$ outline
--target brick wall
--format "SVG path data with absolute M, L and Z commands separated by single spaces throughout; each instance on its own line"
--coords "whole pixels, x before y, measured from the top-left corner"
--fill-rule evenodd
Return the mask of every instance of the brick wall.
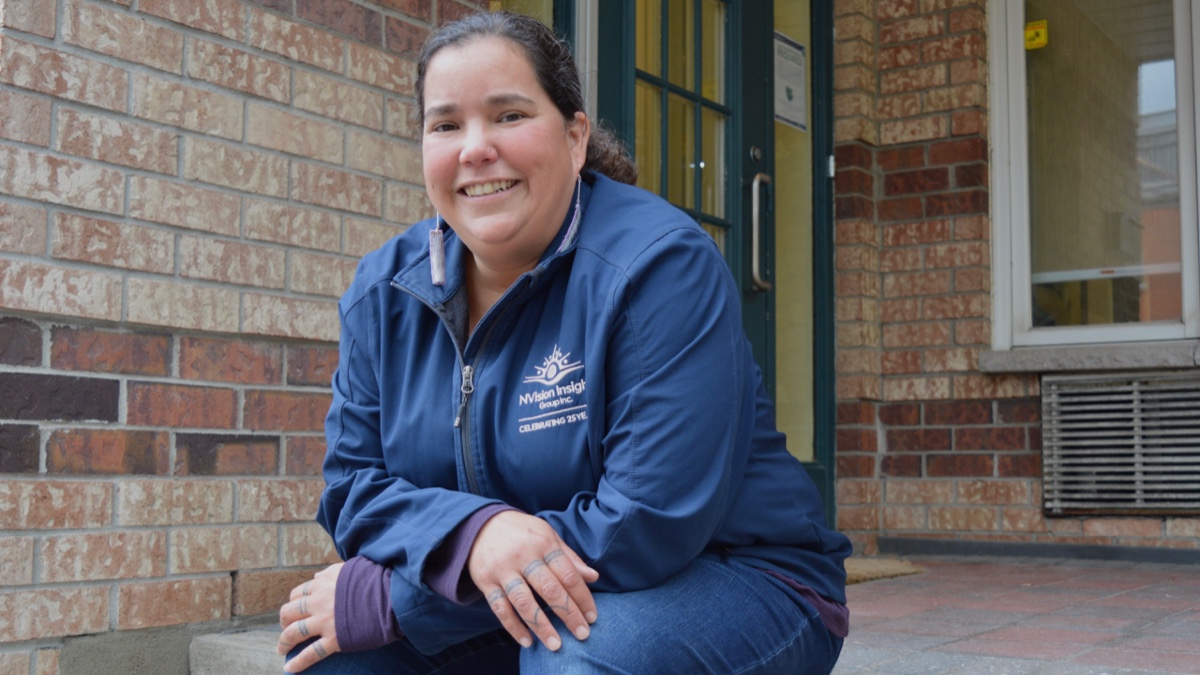
M 835 0 L 835 98 L 835 210 L 838 427 L 837 431 L 838 525 L 851 536 L 860 552 L 875 553 L 879 536 L 1200 548 L 1200 518 L 1045 518 L 1041 510 L 1041 455 L 1039 381 L 1035 375 L 987 375 L 978 370 L 978 356 L 991 346 L 991 228 L 988 185 L 987 0 Z
M 74 636 L 210 621 L 230 623 L 273 613 L 290 587 L 335 556 L 315 523 L 328 384 L 336 361 L 337 299 L 350 281 L 358 257 L 429 213 L 423 191 L 414 111 L 415 52 L 436 23 L 487 5 L 469 0 L 8 0 L 0 3 L 0 672 L 58 673 L 59 649 Z

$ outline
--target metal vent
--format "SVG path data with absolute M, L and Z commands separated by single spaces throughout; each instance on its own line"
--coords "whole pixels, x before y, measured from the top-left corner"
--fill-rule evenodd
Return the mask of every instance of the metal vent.
M 1200 512 L 1200 371 L 1110 374 L 1090 376 L 1044 376 L 1042 380 L 1043 432 L 1043 506 L 1048 514 L 1094 513 L 1113 514 L 1171 514 Z

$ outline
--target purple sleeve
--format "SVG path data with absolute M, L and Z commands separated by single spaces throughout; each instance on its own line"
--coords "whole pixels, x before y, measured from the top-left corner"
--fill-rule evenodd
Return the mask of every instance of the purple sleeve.
M 352 557 L 342 568 L 337 580 L 334 611 L 336 631 L 340 650 L 348 652 L 378 648 L 400 639 L 401 633 L 392 611 L 390 595 L 391 569 L 361 557 Z
M 480 598 L 481 594 L 465 571 L 471 548 L 481 528 L 493 516 L 505 511 L 518 509 L 502 504 L 491 504 L 480 509 L 454 529 L 441 545 L 428 559 L 423 574 L 424 581 L 434 592 L 459 605 L 471 604 Z

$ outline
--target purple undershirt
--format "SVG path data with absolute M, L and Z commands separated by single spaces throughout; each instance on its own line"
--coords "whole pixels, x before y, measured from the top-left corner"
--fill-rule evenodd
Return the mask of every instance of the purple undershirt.
M 399 639 L 402 635 L 391 608 L 390 597 L 391 569 L 361 557 L 353 557 L 344 565 L 338 578 L 335 599 L 335 625 L 341 650 L 349 652 L 378 648 Z M 515 508 L 502 504 L 493 504 L 479 509 L 453 531 L 427 562 L 423 580 L 434 592 L 459 605 L 471 604 L 483 596 L 465 572 L 471 547 L 483 524 L 494 515 Z M 816 609 L 829 632 L 844 639 L 849 634 L 848 609 L 845 605 L 827 600 L 808 588 L 780 573 L 763 570 L 769 575 L 785 583 L 798 593 Z

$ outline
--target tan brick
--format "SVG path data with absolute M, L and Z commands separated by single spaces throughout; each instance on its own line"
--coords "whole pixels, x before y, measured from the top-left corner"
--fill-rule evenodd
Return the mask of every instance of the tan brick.
M 835 304 L 835 314 L 838 321 L 876 321 L 880 315 L 880 302 L 871 299 L 859 297 L 837 298 Z
M 947 377 L 904 377 L 902 378 L 889 378 L 884 381 L 882 387 L 882 396 L 885 401 L 897 401 L 944 400 L 951 398 L 951 379 Z
M 896 145 L 930 140 L 949 136 L 949 119 L 943 115 L 917 118 L 882 122 L 880 126 L 880 142 L 885 145 Z
M 1160 518 L 1088 518 L 1083 521 L 1083 534 L 1091 536 L 1132 537 L 1163 537 L 1164 521 Z
M 118 321 L 121 314 L 121 279 L 119 275 L 31 262 L 0 259 L 0 308 L 15 310 Z
M 860 41 L 840 41 L 835 44 L 834 53 L 834 64 L 843 65 L 854 63 L 873 65 L 875 58 L 875 54 L 872 44 Z
M 316 523 L 282 525 L 282 557 L 283 565 L 288 566 L 319 565 L 335 563 L 340 561 L 330 536 Z
M 239 327 L 239 297 L 236 291 L 154 279 L 132 278 L 127 281 L 127 294 L 128 300 L 127 321 L 149 325 L 230 333 L 237 332 Z
M 32 653 L 27 651 L 25 652 L 6 652 L 0 653 L 0 672 L 16 675 L 23 675 L 30 671 Z
M 224 94 L 188 86 L 144 72 L 134 72 L 133 78 L 132 114 L 138 117 L 208 135 L 213 135 L 233 140 L 240 140 L 242 136 L 243 120 L 243 104 L 236 99 Z
M 297 71 L 294 80 L 294 94 L 293 105 L 297 108 L 340 121 L 379 130 L 383 124 L 383 95 L 360 86 L 349 85 L 335 79 L 304 71 Z
M 300 162 L 293 162 L 294 167 L 291 199 L 331 208 L 379 217 L 382 212 L 382 185 L 381 181 L 331 168 Z
M 278 557 L 278 536 L 277 527 L 273 525 L 253 526 L 185 528 L 172 530 L 170 537 L 171 559 L 170 574 L 186 574 L 270 567 L 276 564 Z
M 838 347 L 847 347 L 878 346 L 879 338 L 879 327 L 875 324 L 855 323 L 857 324 L 845 324 L 835 327 Z
M 171 21 L 240 42 L 244 40 L 245 12 L 243 4 L 237 0 L 140 0 L 138 7 L 139 11 L 161 17 Z
M 117 486 L 117 523 L 121 526 L 194 525 L 233 522 L 233 484 L 228 480 L 189 480 L 163 479 L 158 480 L 128 480 L 119 482 Z
M 881 497 L 881 485 L 879 481 L 870 480 L 841 479 L 836 482 L 837 504 L 879 504 Z
M 238 481 L 238 503 L 237 522 L 249 522 L 312 521 L 315 516 L 324 484 L 320 479 L 245 479 Z
M 945 322 L 923 322 L 919 323 L 888 325 L 883 326 L 883 346 L 891 348 L 946 345 L 950 343 L 950 325 Z
M 860 141 L 873 145 L 878 144 L 878 126 L 873 119 L 868 119 L 861 117 L 835 120 L 834 136 L 836 143 Z
M 117 629 L 123 630 L 224 620 L 230 619 L 232 582 L 228 574 L 215 577 L 171 581 L 125 584 L 118 587 Z
M 938 506 L 929 508 L 928 516 L 930 529 L 939 530 L 952 530 L 978 532 L 998 529 L 998 521 L 997 510 L 993 508 L 974 507 Z
M 964 269 L 962 270 L 955 270 L 954 277 L 954 290 L 957 292 L 983 292 L 988 293 L 991 289 L 991 275 L 989 270 L 983 269 Z
M 185 277 L 197 278 L 233 284 L 280 289 L 284 287 L 285 265 L 286 254 L 283 250 L 252 245 L 239 242 L 187 236 L 182 236 L 179 243 L 180 274 Z
M 47 147 L 50 140 L 51 114 L 51 102 L 47 99 L 20 93 L 0 90 L 0 110 L 4 110 L 5 114 L 0 116 L 0 138 Z
M 166 535 L 163 531 L 143 530 L 69 535 L 49 537 L 42 540 L 40 550 L 41 567 L 40 582 L 52 583 L 114 579 L 157 577 L 163 576 L 166 570 Z
M 955 322 L 954 330 L 955 334 L 955 343 L 962 345 L 991 345 L 991 320 L 963 320 Z
M 946 26 L 946 19 L 939 15 L 925 15 L 881 23 L 879 40 L 883 44 L 903 42 L 933 37 L 944 33 Z
M 43 255 L 46 247 L 46 212 L 38 208 L 17 204 L 0 202 L 0 251 L 4 251 L 32 255 Z
M 931 271 L 927 272 L 912 272 L 885 274 L 883 281 L 883 295 L 888 298 L 897 297 L 928 296 L 947 293 L 951 291 L 952 275 L 949 271 Z
M 1029 508 L 1007 507 L 1002 509 L 1001 520 L 1001 526 L 1004 531 L 1025 532 L 1044 532 L 1048 531 L 1046 519 L 1040 508 Z
M 374 48 L 354 42 L 349 42 L 349 60 L 347 75 L 352 79 L 399 94 L 415 96 L 414 87 L 416 77 L 416 64 L 412 61 L 386 53 Z
M 876 530 L 880 529 L 882 510 L 877 506 L 840 506 L 837 511 L 837 528 L 843 530 Z
M 34 539 L 30 537 L 0 537 L 0 586 L 14 586 L 29 585 L 33 583 L 33 561 Z
M 836 118 L 843 118 L 855 116 L 872 116 L 876 108 L 875 97 L 865 92 L 857 91 L 839 93 L 834 99 L 834 114 Z
M 35 651 L 36 665 L 36 675 L 59 675 L 59 662 L 60 648 L 42 648 Z
M 326 31 L 292 21 L 275 14 L 250 7 L 248 42 L 250 46 L 281 55 L 293 60 L 309 64 L 325 70 L 341 73 L 343 69 L 344 40 Z
M 839 92 L 858 90 L 872 93 L 876 91 L 875 82 L 877 74 L 875 70 L 862 64 L 852 64 L 834 67 L 834 91 Z
M 839 16 L 835 21 L 835 34 L 838 40 L 860 40 L 874 44 L 877 32 L 875 22 L 862 15 Z
M 977 369 L 977 349 L 945 349 L 943 350 L 927 350 L 924 354 L 925 371 L 930 373 L 971 371 Z
M 991 315 L 991 305 L 990 296 L 986 294 L 972 294 L 925 298 L 921 318 L 928 320 L 974 317 L 987 317 Z
M 933 89 L 924 93 L 924 112 L 940 112 L 986 106 L 987 102 L 987 93 L 985 87 L 981 84 L 962 84 L 962 85 Z
M 125 113 L 128 88 L 127 72 L 118 68 L 92 59 L 67 54 L 51 49 L 17 40 L 7 35 L 0 42 L 0 82 L 52 95 L 60 99 L 67 99 Z
M 345 292 L 354 276 L 357 261 L 338 257 L 297 252 L 290 252 L 290 279 L 289 290 L 300 293 L 328 296 L 338 298 Z
M 291 590 L 312 579 L 317 568 L 239 571 L 235 577 L 233 589 L 233 616 L 250 616 L 269 613 L 276 614 L 282 604 L 288 601 Z
M 247 199 L 245 214 L 245 234 L 247 238 L 276 242 L 306 248 L 335 252 L 340 249 L 339 219 L 335 215 L 316 210 L 281 203 Z
M 884 97 L 878 100 L 877 112 L 880 119 L 893 119 L 916 116 L 922 112 L 922 98 L 920 94 L 914 93 L 908 93 Z
M 1015 480 L 961 480 L 958 485 L 958 502 L 972 504 L 988 504 L 1011 505 L 1030 504 L 1029 487 L 1027 481 Z
M 386 102 L 386 131 L 390 134 L 418 141 L 422 135 L 419 111 L 415 103 L 410 101 L 392 98 L 388 98 Z
M 65 42 L 93 51 L 177 74 L 182 72 L 184 36 L 177 31 L 156 25 L 123 11 L 115 11 L 94 3 L 71 0 L 66 4 L 65 19 L 63 25 L 63 38 Z
M 907 68 L 884 72 L 880 74 L 880 94 L 887 95 L 925 91 L 948 84 L 948 68 L 944 65 L 933 65 Z
M 843 375 L 839 373 L 836 383 L 836 395 L 838 399 L 872 399 L 879 400 L 882 396 L 882 381 L 877 375 Z
M 60 151 L 85 158 L 168 174 L 175 174 L 177 163 L 178 136 L 170 132 L 67 108 L 59 108 L 56 148 Z
M 0 482 L 0 530 L 80 529 L 104 527 L 111 522 L 112 497 L 111 485 L 107 483 L 87 481 L 7 480 Z
M 76 207 L 81 209 L 119 214 L 123 208 L 124 194 L 124 179 L 121 172 L 94 164 L 52 156 L 15 147 L 0 146 L 0 192 L 39 201 Z
M 278 109 L 258 104 L 249 104 L 247 129 L 247 141 L 252 144 L 291 154 L 336 164 L 343 163 L 343 134 L 339 126 L 315 120 Z
M 185 140 L 184 178 L 191 179 L 244 191 L 279 197 L 286 196 L 288 183 L 287 160 L 278 156 L 221 143 L 190 137 Z
M 174 235 L 150 228 L 135 226 L 63 213 L 57 213 L 52 229 L 53 253 L 54 258 L 65 259 L 127 269 L 169 274 L 173 271 L 174 257 Z
M 345 223 L 345 250 L 346 254 L 359 257 L 379 248 L 392 238 L 402 233 L 408 227 L 398 226 L 387 223 L 378 223 L 353 219 L 348 217 Z
M 249 293 L 245 293 L 243 299 L 245 316 L 244 331 L 251 334 L 319 340 L 333 342 L 339 338 L 337 306 L 335 301 L 313 301 Z
M 954 376 L 953 381 L 954 398 L 967 399 L 1013 398 L 1034 395 L 1027 387 L 1028 375 L 985 375 L 966 374 Z
M 420 148 L 412 143 L 388 139 L 377 135 L 351 131 L 348 140 L 349 164 L 351 168 L 397 180 L 404 181 L 417 185 L 423 185 L 424 181 Z
M 429 201 L 425 191 L 398 184 L 393 183 L 387 185 L 384 209 L 384 219 L 390 222 L 396 223 L 405 227 L 425 219 L 434 217 L 435 212 Z
M 244 51 L 193 38 L 189 45 L 186 71 L 188 75 L 217 85 L 284 103 L 290 100 L 290 69 L 285 65 L 273 60 L 250 54 Z
M 0 26 L 13 28 L 51 38 L 55 36 L 56 12 L 56 3 L 46 2 L 42 0 L 6 0 L 5 4 L 0 2 Z
M 896 504 L 918 504 L 933 505 L 953 503 L 955 489 L 952 481 L 942 481 L 926 479 L 918 480 L 891 479 L 884 484 L 884 502 Z
M 237 196 L 184 184 L 135 175 L 130 178 L 130 196 L 129 215 L 134 218 L 190 229 L 231 236 L 238 235 L 238 223 L 241 201 Z
M 0 593 L 0 643 L 103 632 L 108 629 L 109 617 L 109 589 L 105 587 L 87 587 L 70 589 L 53 588 L 7 593 Z
M 883 510 L 884 530 L 923 530 L 928 529 L 927 514 L 928 508 L 917 506 L 885 506 Z
M 1167 536 L 1175 537 L 1200 538 L 1200 518 L 1167 518 L 1165 526 Z

